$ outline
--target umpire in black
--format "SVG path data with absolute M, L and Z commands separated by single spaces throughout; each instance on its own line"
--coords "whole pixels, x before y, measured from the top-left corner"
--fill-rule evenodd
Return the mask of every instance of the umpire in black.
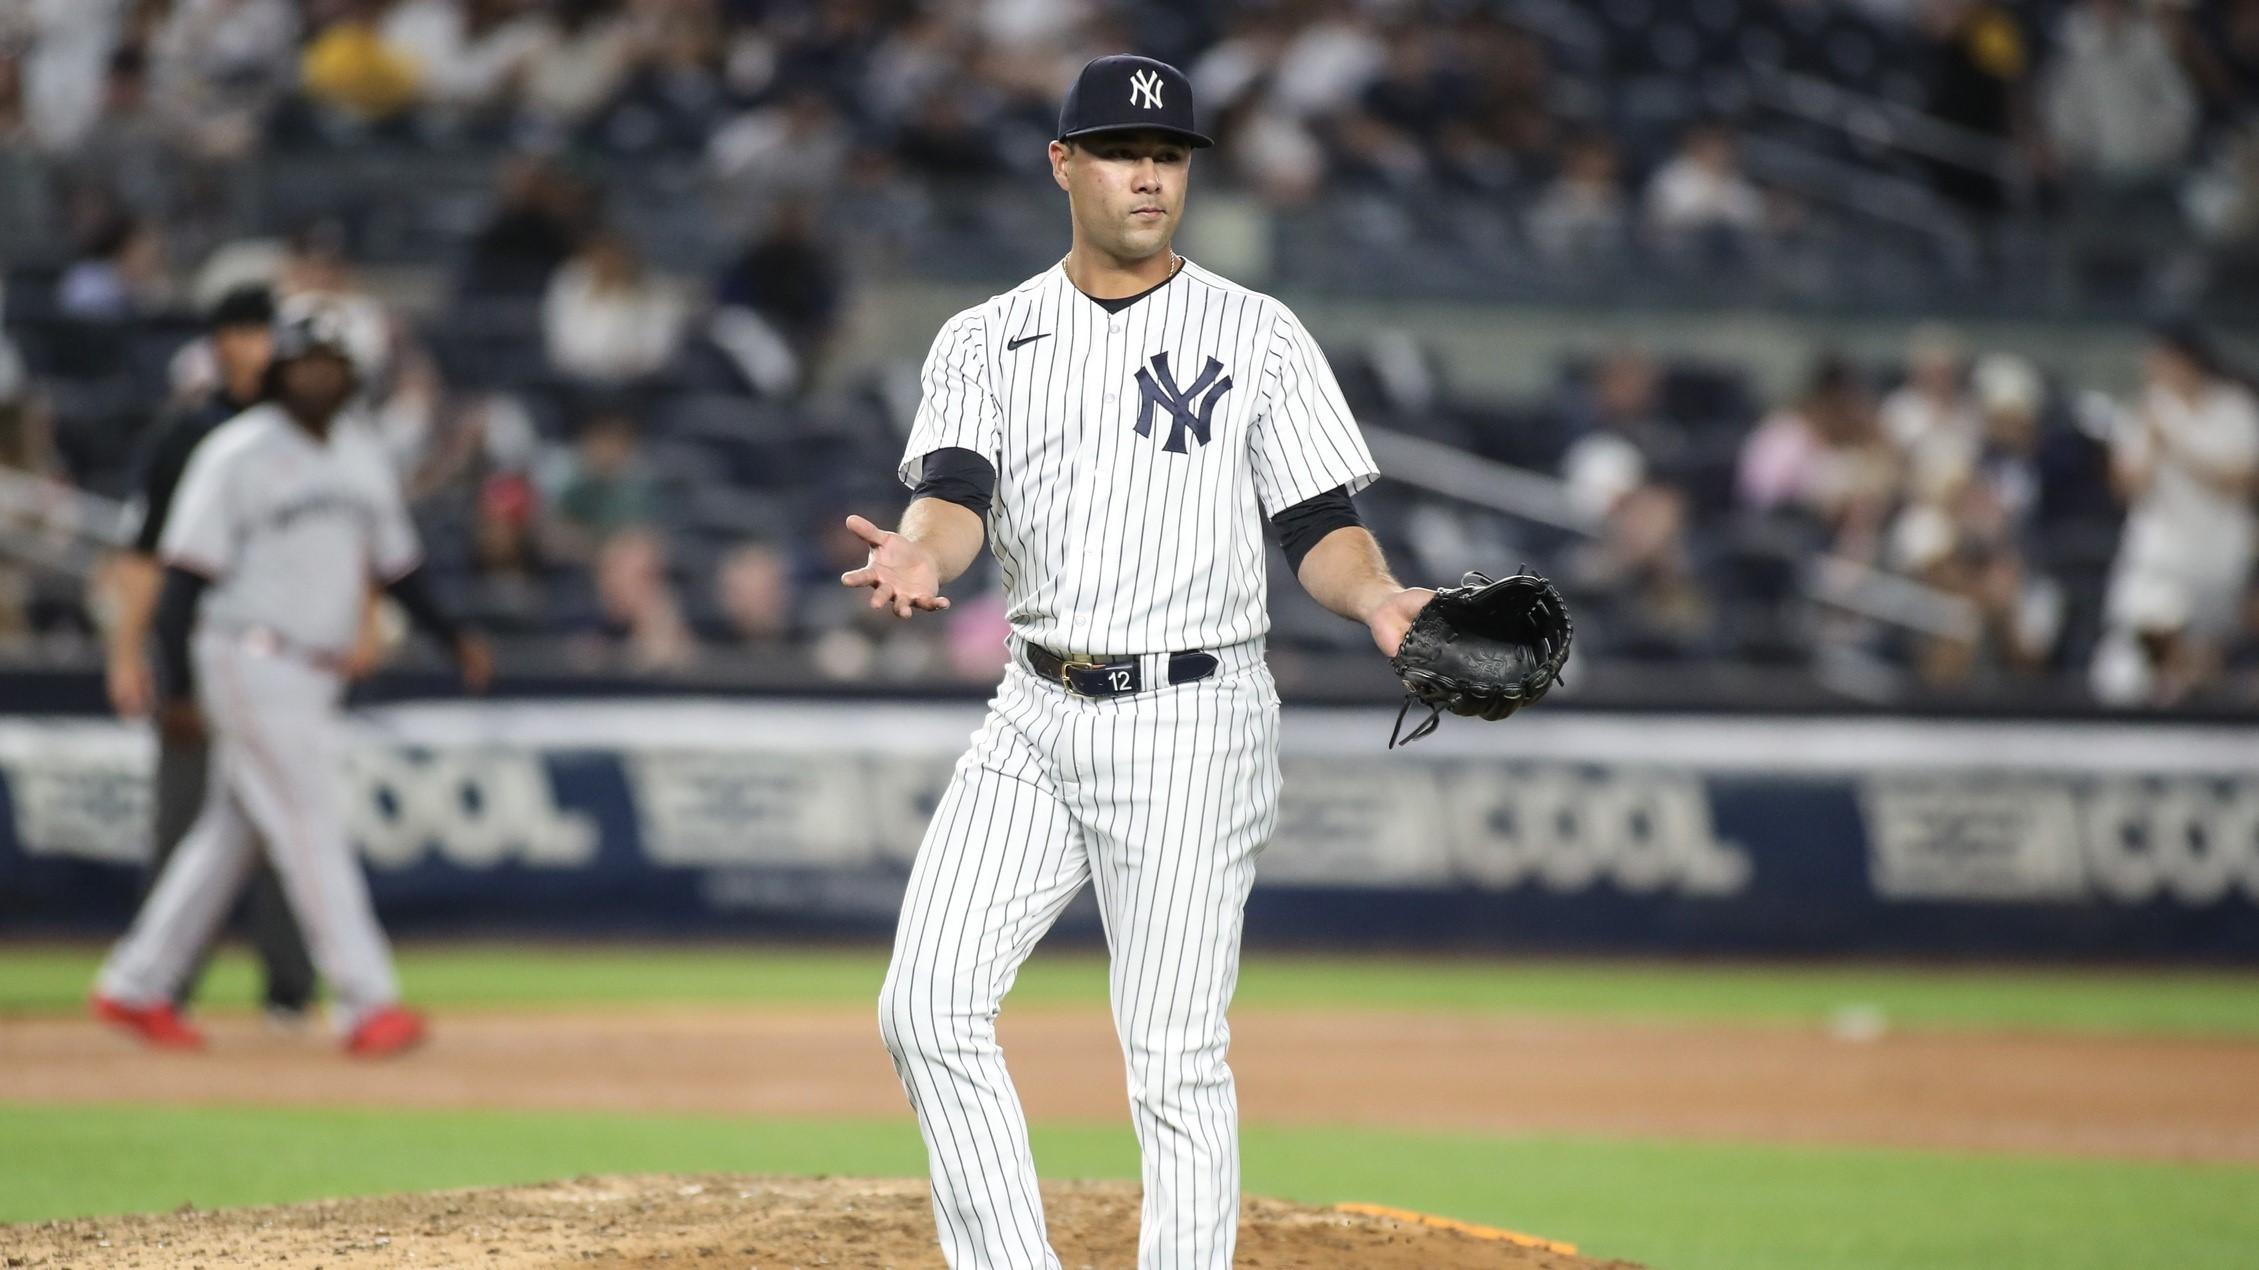
M 179 482 L 194 450 L 215 430 L 261 399 L 272 350 L 273 299 L 265 288 L 243 288 L 226 293 L 209 315 L 210 343 L 219 381 L 210 392 L 167 409 L 153 426 L 137 463 L 136 494 L 129 511 L 129 545 L 111 565 L 117 616 L 110 628 L 107 684 L 112 705 L 123 718 L 147 718 L 159 698 L 147 651 L 161 570 L 156 554 Z M 264 1003 L 270 1018 L 291 1023 L 303 1018 L 314 992 L 315 971 L 278 881 L 263 855 L 249 879 L 241 921 L 265 969 Z M 165 715 L 158 724 L 159 755 L 154 784 L 153 856 L 144 883 L 146 889 L 197 817 L 206 791 L 209 748 L 200 720 L 191 715 Z M 208 948 L 180 987 L 175 1004 L 185 1009 L 202 975 Z

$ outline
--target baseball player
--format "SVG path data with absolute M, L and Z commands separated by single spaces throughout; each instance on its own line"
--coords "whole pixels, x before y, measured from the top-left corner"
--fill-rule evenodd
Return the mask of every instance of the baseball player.
M 952 1267 L 1054 1267 L 1022 1111 L 998 1049 L 993 1021 L 1020 965 L 1075 892 L 1092 882 L 1109 944 L 1111 996 L 1144 1169 L 1139 1265 L 1149 1270 L 1229 1266 L 1239 1213 L 1236 1109 L 1226 1019 L 1256 856 L 1276 823 L 1278 700 L 1263 654 L 1266 627 L 1265 520 L 1306 588 L 1326 608 L 1364 624 L 1389 654 L 1432 593 L 1399 585 L 1349 499 L 1378 474 L 1323 355 L 1292 312 L 1173 253 L 1194 150 L 1212 143 L 1196 130 L 1188 82 L 1176 68 L 1139 56 L 1093 60 L 1068 92 L 1049 153 L 1054 181 L 1067 193 L 1073 245 L 1061 264 L 951 319 L 932 344 L 901 476 L 916 492 L 895 533 L 850 516 L 869 561 L 841 579 L 902 619 L 949 607 L 941 592 L 990 543 L 1007 589 L 1012 663 L 937 808 L 912 870 L 879 1008 L 881 1030 L 928 1144 L 939 1242 Z
M 112 567 L 118 611 L 109 631 L 108 686 L 111 702 L 122 718 L 146 719 L 155 699 L 146 650 L 162 572 L 156 555 L 182 474 L 192 453 L 213 431 L 260 400 L 271 352 L 274 305 L 265 288 L 248 287 L 229 292 L 211 311 L 209 344 L 219 377 L 208 393 L 167 413 L 157 425 L 140 464 L 139 490 L 129 507 L 129 546 Z M 264 970 L 264 1004 L 270 1018 L 285 1022 L 301 1019 L 314 993 L 314 970 L 273 870 L 262 859 L 254 865 L 244 901 L 244 924 Z M 158 732 L 159 751 L 154 783 L 153 855 L 147 880 L 150 887 L 197 815 L 208 780 L 208 748 L 199 719 L 181 710 Z M 174 993 L 175 1006 L 186 1010 L 210 948 L 198 952 Z
M 411 1048 L 426 1035 L 422 1017 L 400 1007 L 391 958 L 348 841 L 338 797 L 338 704 L 368 580 L 380 581 L 417 624 L 453 646 L 467 688 L 482 691 L 492 674 L 484 641 L 454 624 L 436 607 L 418 567 L 421 551 L 396 477 L 379 443 L 343 411 L 357 386 L 343 324 L 335 310 L 314 303 L 283 315 L 276 328 L 268 398 L 219 428 L 191 456 L 158 549 L 166 569 L 155 620 L 165 699 L 159 717 L 178 719 L 200 703 L 213 735 L 211 782 L 201 811 L 97 980 L 93 1012 L 160 1047 L 197 1048 L 203 1040 L 177 1013 L 170 998 L 234 897 L 262 842 L 322 977 L 331 989 L 348 1053 L 375 1056 Z

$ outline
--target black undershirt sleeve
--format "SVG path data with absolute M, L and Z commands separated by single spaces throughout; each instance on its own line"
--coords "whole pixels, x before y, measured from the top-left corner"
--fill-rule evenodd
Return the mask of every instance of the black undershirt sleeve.
M 452 650 L 462 632 L 461 624 L 444 612 L 433 595 L 424 569 L 419 567 L 399 576 L 386 584 L 385 590 L 403 609 L 416 627 L 431 635 Z
M 204 576 L 178 566 L 168 566 L 164 572 L 158 601 L 152 622 L 157 649 L 157 669 L 160 694 L 168 701 L 193 695 L 193 669 L 189 646 L 197 606 L 209 582 Z
M 1270 524 L 1291 569 L 1296 572 L 1309 551 L 1335 529 L 1363 525 L 1345 486 L 1320 493 L 1282 510 L 1270 518 Z
M 973 450 L 959 447 L 945 447 L 928 453 L 922 458 L 920 479 L 912 494 L 912 501 L 925 498 L 939 498 L 967 508 L 985 520 L 992 506 L 997 480 L 995 468 L 986 457 Z
M 189 456 L 202 436 L 190 423 L 177 415 L 160 421 L 158 434 L 140 469 L 143 511 L 133 542 L 133 550 L 154 557 Z

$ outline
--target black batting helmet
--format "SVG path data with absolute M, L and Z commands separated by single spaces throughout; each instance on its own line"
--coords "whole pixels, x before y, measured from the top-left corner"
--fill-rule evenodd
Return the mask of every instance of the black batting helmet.
M 315 304 L 288 307 L 275 323 L 273 361 L 280 363 L 317 352 L 329 352 L 351 364 L 354 360 L 345 315 L 333 306 Z
M 268 395 L 272 395 L 279 387 L 281 369 L 293 360 L 320 353 L 332 354 L 346 365 L 358 384 L 362 372 L 351 345 L 346 315 L 335 305 L 302 301 L 285 303 L 273 326 L 273 352 L 266 374 Z

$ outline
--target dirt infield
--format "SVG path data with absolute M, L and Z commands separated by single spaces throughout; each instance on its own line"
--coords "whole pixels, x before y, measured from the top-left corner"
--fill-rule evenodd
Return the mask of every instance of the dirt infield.
M 1839 1040 L 1816 1028 L 1711 1026 L 1446 1014 L 1245 1010 L 1236 1015 L 1233 1057 L 1248 1122 L 1797 1142 L 2243 1163 L 2259 1161 L 2259 1042 L 1929 1032 Z M 82 1018 L 0 1018 L 0 1067 L 9 1101 L 651 1111 L 790 1116 L 907 1116 L 867 1009 L 746 1009 L 444 1014 L 433 1045 L 401 1062 L 350 1063 L 319 1035 L 281 1035 L 240 1014 L 208 1023 L 214 1048 L 194 1055 L 153 1053 Z M 724 1178 L 600 1178 L 530 1187 L 337 1201 L 284 1209 L 193 1212 L 0 1228 L 6 1266 L 358 1266 L 938 1266 L 923 1182 Z M 1573 1256 L 1389 1219 L 1250 1199 L 1239 1264 L 1252 1267 L 1355 1266 L 1379 1270 L 1598 1266 Z M 1041 1120 L 1121 1121 L 1126 1112 L 1118 1047 L 1102 1010 L 1060 1008 L 1007 1011 L 1001 1032 L 1031 1116 Z M 1126 1266 L 1134 1260 L 1136 1188 L 1120 1183 L 1046 1187 L 1055 1240 L 1068 1266 Z
M 1235 1016 L 1234 1066 L 1249 1123 L 1331 1124 L 1504 1133 L 1554 1132 L 2243 1163 L 2259 1161 L 2259 1047 L 2253 1041 L 1938 1033 L 1891 1034 L 1863 1043 L 1834 1039 L 1818 1028 L 1731 1027 L 1443 1014 L 1245 1010 Z M 242 1015 L 210 1024 L 215 1048 L 200 1055 L 151 1054 L 83 1019 L 0 1019 L 0 1064 L 10 1101 L 523 1108 L 779 1115 L 907 1115 L 866 1009 L 652 1010 L 590 1013 L 464 1014 L 439 1017 L 435 1044 L 399 1064 L 347 1064 L 315 1037 L 279 1037 Z M 1120 1122 L 1126 1115 L 1119 1050 L 1103 1011 L 1059 1008 L 1006 1011 L 1000 1029 L 1030 1115 L 1038 1119 Z
M 383 1266 L 476 1267 L 480 1270 L 533 1270 L 554 1267 L 847 1267 L 939 1267 L 926 1188 L 923 1182 L 709 1177 L 595 1177 L 534 1186 L 334 1201 L 284 1208 L 236 1209 L 0 1227 L 7 1266 L 32 1268 L 161 1266 L 347 1268 Z M 1251 1198 L 1244 1205 L 1237 1265 L 1270 1269 L 1353 1266 L 1371 1270 L 1635 1270 L 1625 1262 L 1604 1262 L 1366 1215 Z M 1045 1186 L 1045 1203 L 1055 1246 L 1067 1268 L 1123 1267 L 1135 1263 L 1138 1196 L 1135 1186 L 1115 1183 Z

